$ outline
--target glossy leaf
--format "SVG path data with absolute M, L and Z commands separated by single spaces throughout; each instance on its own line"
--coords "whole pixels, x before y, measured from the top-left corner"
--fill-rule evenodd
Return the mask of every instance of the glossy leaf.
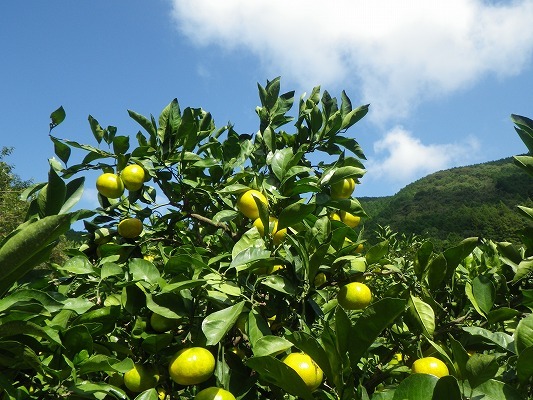
M 517 361 L 516 368 L 518 378 L 522 382 L 527 382 L 528 379 L 533 376 L 533 346 L 531 346 L 522 351 L 519 356 Z
M 472 335 L 479 336 L 497 345 L 503 349 L 514 353 L 515 351 L 513 338 L 510 336 L 502 332 L 492 332 L 486 329 L 478 327 L 463 327 L 462 329 Z
M 280 230 L 294 225 L 302 221 L 311 213 L 315 210 L 316 206 L 312 203 L 304 203 L 303 200 L 298 202 L 294 203 L 283 209 L 279 216 L 278 223 L 278 230 Z
M 288 393 L 302 398 L 308 400 L 313 400 L 313 396 L 311 392 L 297 373 L 291 368 L 279 360 L 271 356 L 265 356 L 263 357 L 254 357 L 247 360 L 246 365 L 256 371 L 266 381 L 279 387 Z
M 434 388 L 433 393 L 431 400 L 461 400 L 463 399 L 459 385 L 458 380 L 453 376 L 449 375 L 440 378 L 437 382 Z
M 528 348 L 533 346 L 533 314 L 529 314 L 529 315 L 522 319 L 521 319 L 516 328 L 514 336 L 516 353 L 520 355 L 522 351 Z
M 253 347 L 253 352 L 255 357 L 267 356 L 270 355 L 275 356 L 288 350 L 293 346 L 293 343 L 281 337 L 272 335 L 261 336 L 254 344 Z
M 476 302 L 485 315 L 489 313 L 494 303 L 494 300 L 496 295 L 496 291 L 493 282 L 486 276 L 482 275 L 476 277 L 472 282 L 473 294 L 476 300 Z
M 438 378 L 432 375 L 424 374 L 414 374 L 409 376 L 400 383 L 396 389 L 392 400 L 428 400 L 432 398 L 438 379 Z
M 234 305 L 219 311 L 214 312 L 208 315 L 202 322 L 202 330 L 207 340 L 206 345 L 210 346 L 218 343 L 235 324 L 240 314 L 242 313 L 245 303 L 244 301 L 243 301 Z
M 497 362 L 495 357 L 491 355 L 481 354 L 476 353 L 471 356 L 468 360 L 466 364 L 466 377 L 471 387 L 474 388 L 480 385 L 495 376 L 498 370 L 499 366 Z
M 416 323 L 419 329 L 427 336 L 432 337 L 433 333 L 435 329 L 435 314 L 431 306 L 416 296 L 411 293 L 409 300 L 408 304 L 409 304 L 408 312 L 411 317 Z
M 129 270 L 132 275 L 134 280 L 147 282 L 151 284 L 156 284 L 160 276 L 158 269 L 149 261 L 142 259 L 138 258 L 134 258 L 129 261 Z
M 350 362 L 352 366 L 356 365 L 374 341 L 385 328 L 391 325 L 394 320 L 405 310 L 406 305 L 406 301 L 402 299 L 384 298 L 368 306 L 363 312 L 351 329 L 350 341 L 348 351 L 349 349 Z

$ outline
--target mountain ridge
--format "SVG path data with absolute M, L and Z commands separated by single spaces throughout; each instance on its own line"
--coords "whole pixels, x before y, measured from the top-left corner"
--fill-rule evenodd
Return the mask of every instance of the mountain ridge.
M 466 237 L 477 236 L 498 241 L 519 242 L 521 230 L 530 224 L 518 212 L 517 205 L 532 206 L 533 180 L 530 176 L 514 164 L 513 156 L 493 161 L 454 168 L 434 172 L 407 185 L 392 196 L 372 197 L 357 197 L 369 217 L 364 220 L 365 231 L 373 231 L 379 226 L 390 226 L 393 231 L 429 237 L 442 246 L 451 245 Z

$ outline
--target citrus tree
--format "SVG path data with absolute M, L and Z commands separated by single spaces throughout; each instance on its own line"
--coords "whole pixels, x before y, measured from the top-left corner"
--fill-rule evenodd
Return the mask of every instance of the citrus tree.
M 31 202 L 27 221 L 1 243 L 0 251 L 0 385 L 5 399 L 89 398 L 104 399 L 392 399 L 525 399 L 531 393 L 533 369 L 533 300 L 530 235 L 525 231 L 523 247 L 472 237 L 442 252 L 435 251 L 430 241 L 381 229 L 369 241 L 363 233 L 364 210 L 353 194 L 365 172 L 363 151 L 352 137 L 357 123 L 369 111 L 367 105 L 354 108 L 344 91 L 339 100 L 317 87 L 299 98 L 293 117 L 294 92 L 282 93 L 279 77 L 259 86 L 258 132 L 240 135 L 231 124 L 217 128 L 211 114 L 200 108 L 181 108 L 175 98 L 156 118 L 127 111 L 141 128 L 137 135 L 119 135 L 116 126 L 103 127 L 92 115 L 88 120 L 96 145 L 87 145 L 50 135 L 57 159 L 51 159 L 48 183 L 33 186 L 25 192 Z M 87 234 L 81 247 L 69 250 L 67 262 L 32 268 L 46 259 L 57 238 L 75 221 L 82 219 Z M 91 184 L 98 190 L 99 209 L 70 211 L 83 192 L 84 171 L 98 171 Z M 533 123 L 520 118 L 519 131 L 526 144 L 533 143 Z M 50 131 L 63 121 L 66 112 L 61 108 L 52 113 Z

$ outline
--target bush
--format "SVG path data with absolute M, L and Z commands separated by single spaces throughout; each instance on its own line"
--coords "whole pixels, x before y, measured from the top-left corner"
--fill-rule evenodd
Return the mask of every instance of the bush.
M 280 94 L 279 78 L 259 87 L 259 131 L 252 135 L 237 133 L 231 124 L 217 129 L 211 115 L 198 107 L 181 109 L 175 99 L 162 111 L 158 121 L 129 110 L 129 115 L 142 126 L 134 146 L 112 126 L 104 128 L 90 115 L 90 127 L 98 146 L 81 144 L 51 136 L 59 160 L 51 160 L 50 178 L 30 207 L 30 219 L 0 247 L 0 278 L 5 288 L 0 304 L 0 385 L 7 399 L 86 398 L 191 399 L 203 389 L 214 386 L 228 390 L 238 399 L 272 398 L 335 399 L 400 399 L 525 398 L 532 388 L 533 330 L 530 245 L 520 247 L 471 237 L 439 253 L 430 242 L 382 228 L 373 244 L 365 240 L 362 226 L 352 228 L 329 216 L 341 210 L 365 218 L 365 214 L 356 198 L 332 198 L 330 185 L 345 179 L 359 180 L 364 175 L 364 154 L 355 140 L 343 134 L 365 115 L 369 106 L 354 108 L 344 91 L 339 102 L 317 87 L 299 101 L 296 117 L 287 115 L 293 104 L 294 92 Z M 100 207 L 94 211 L 68 211 L 83 190 L 83 178 L 70 178 L 91 169 L 118 174 L 132 163 L 143 167 L 147 179 L 142 187 L 113 200 L 99 195 Z M 69 259 L 61 264 L 49 263 L 49 269 L 22 279 L 36 262 L 32 252 L 45 259 L 56 239 L 77 219 L 84 219 L 88 240 L 78 249 L 68 250 Z M 214 372 L 206 361 L 188 361 L 202 378 L 196 384 L 182 386 L 169 377 L 168 367 L 176 353 L 187 347 L 207 348 L 215 358 Z M 372 292 L 371 303 L 362 310 L 345 310 L 336 302 L 339 289 L 350 282 L 364 282 Z M 237 198 L 251 189 L 261 192 L 268 201 L 252 196 L 263 228 L 262 234 L 236 207 Z M 122 386 L 121 375 L 135 368 L 150 371 L 151 387 L 138 395 Z M 451 374 L 443 377 L 410 373 L 414 360 L 431 356 L 443 361 Z M 131 239 L 118 236 L 117 223 L 132 216 L 144 222 L 141 236 Z M 287 354 L 303 352 L 313 359 L 313 368 L 300 363 L 296 370 L 283 362 Z M 68 166 L 72 149 L 86 153 L 81 162 Z M 62 108 L 52 113 L 52 129 L 66 117 Z M 274 241 L 274 234 L 286 228 L 285 237 Z M 282 128 L 293 121 L 294 133 Z M 149 320 L 162 321 L 154 330 Z M 32 245 L 21 250 L 22 241 Z M 3 271 L 9 262 L 11 273 Z

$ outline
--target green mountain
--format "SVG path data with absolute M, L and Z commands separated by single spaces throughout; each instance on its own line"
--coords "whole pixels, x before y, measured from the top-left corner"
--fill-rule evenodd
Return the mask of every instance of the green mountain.
M 520 235 L 519 231 L 530 224 L 520 215 L 516 206 L 521 205 L 532 207 L 533 179 L 515 165 L 512 158 L 506 158 L 501 160 L 440 171 L 429 175 L 408 185 L 393 196 L 381 197 L 363 197 L 358 199 L 369 216 L 365 221 L 365 231 L 372 232 L 378 226 L 390 226 L 392 230 L 409 235 L 413 234 L 431 238 L 438 247 L 451 245 L 467 237 L 477 236 L 498 241 L 518 242 Z

